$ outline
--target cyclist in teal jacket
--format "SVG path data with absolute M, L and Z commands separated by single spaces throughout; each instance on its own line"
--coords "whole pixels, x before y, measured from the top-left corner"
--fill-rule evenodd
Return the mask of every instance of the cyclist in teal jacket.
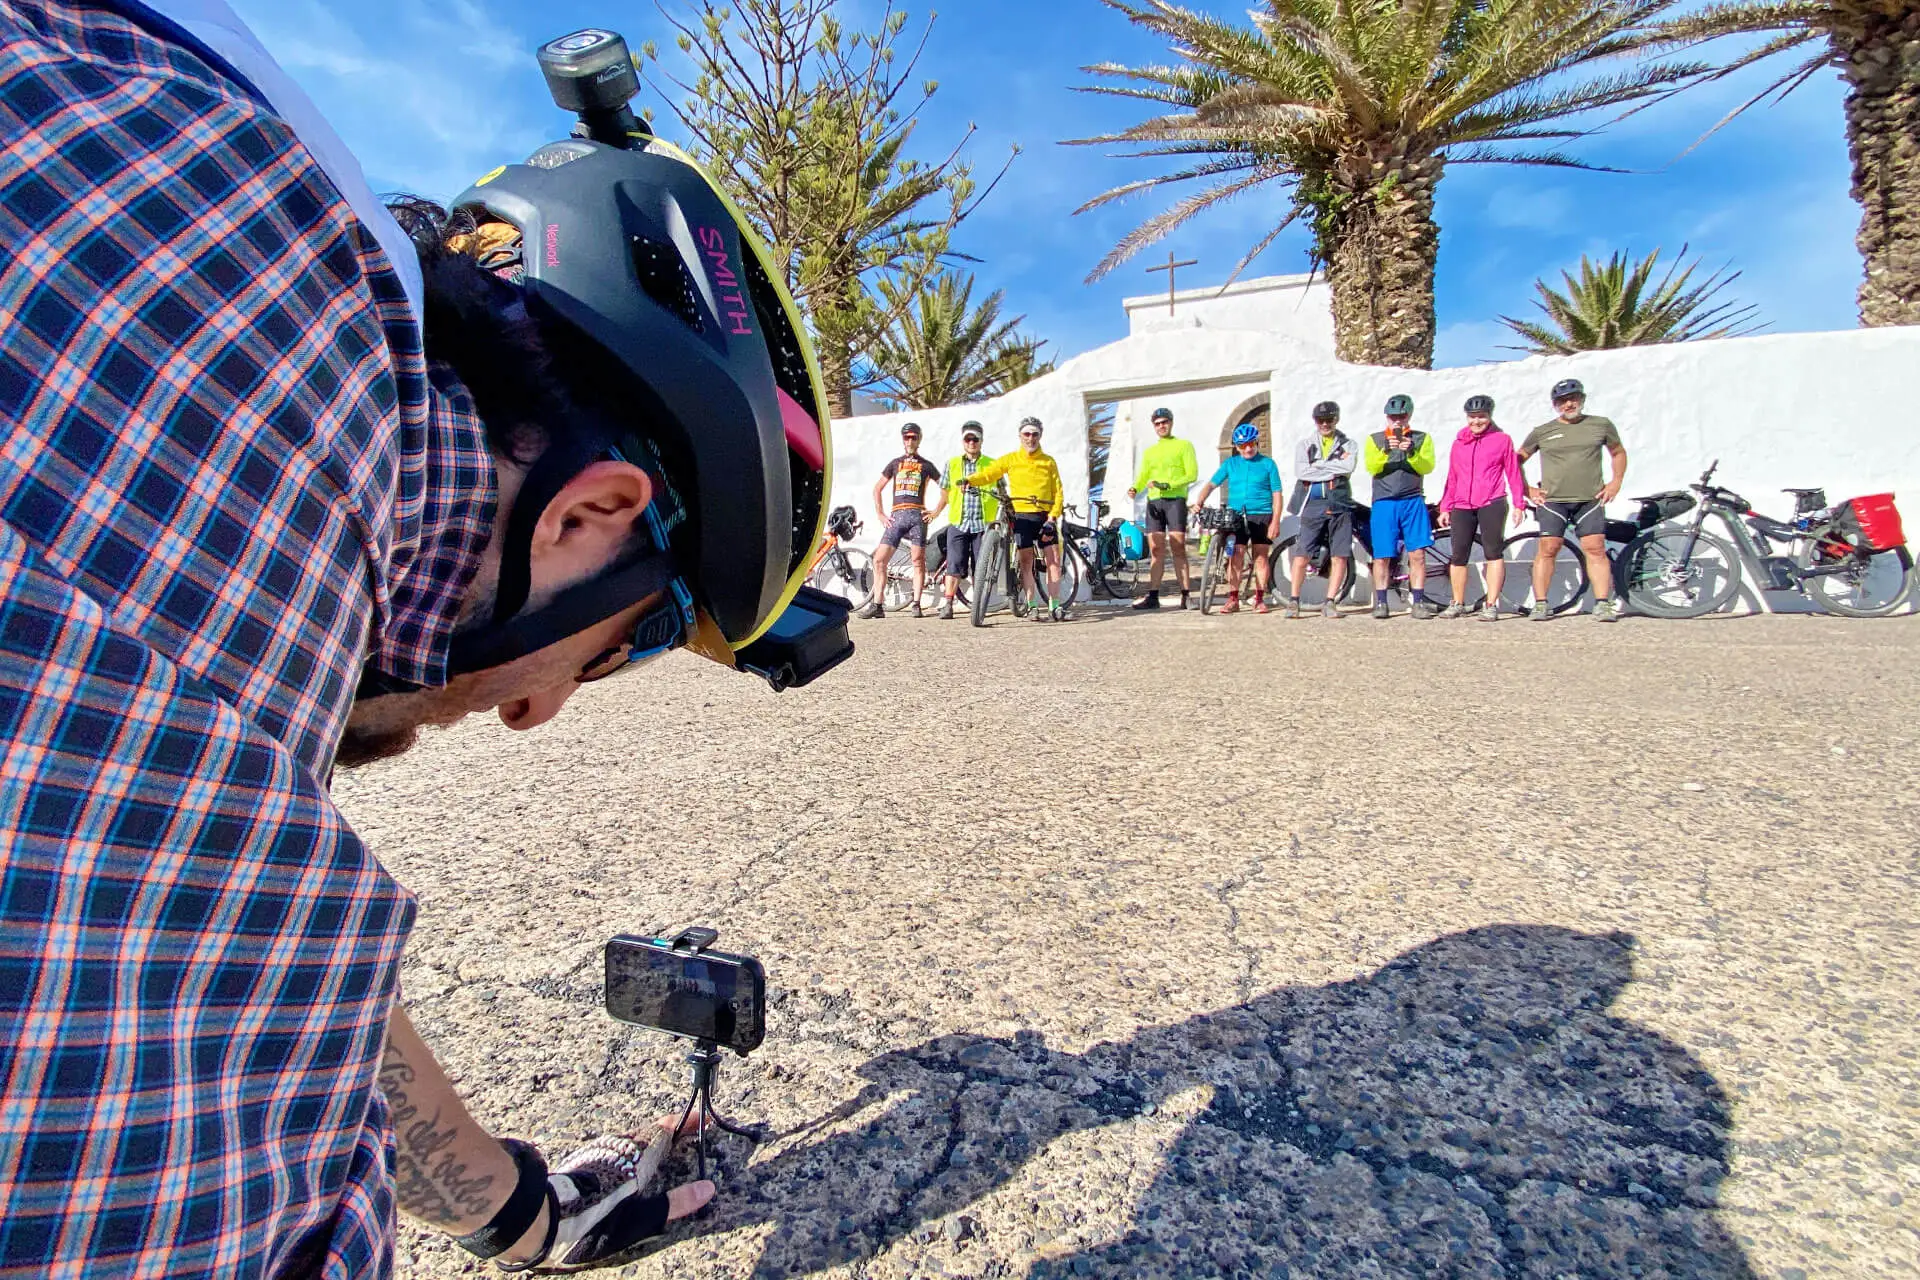
M 1282 508 L 1275 498 L 1283 489 L 1280 473 L 1273 459 L 1260 451 L 1258 427 L 1251 423 L 1241 423 L 1233 432 L 1234 453 L 1224 460 L 1194 497 L 1194 507 L 1202 507 L 1216 486 L 1223 488 L 1225 508 L 1239 516 L 1238 544 L 1228 565 L 1229 595 L 1223 613 L 1238 612 L 1242 577 L 1240 551 L 1246 549 L 1256 578 L 1255 613 L 1268 614 L 1267 596 L 1270 586 L 1270 549 L 1278 534 Z

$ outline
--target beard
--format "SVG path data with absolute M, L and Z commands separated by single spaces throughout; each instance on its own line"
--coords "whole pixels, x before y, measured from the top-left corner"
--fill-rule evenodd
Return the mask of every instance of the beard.
M 388 730 L 363 730 L 349 726 L 344 732 L 336 750 L 334 763 L 337 768 L 352 770 L 379 761 L 398 757 L 412 748 L 418 740 L 419 730 L 417 725 Z

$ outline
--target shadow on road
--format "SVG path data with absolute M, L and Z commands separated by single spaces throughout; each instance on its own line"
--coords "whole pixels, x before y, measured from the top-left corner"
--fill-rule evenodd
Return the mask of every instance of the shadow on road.
M 958 1251 L 969 1272 L 1002 1275 L 1352 1276 L 1421 1275 L 1752 1277 L 1742 1251 L 1713 1217 L 1731 1117 L 1721 1088 L 1684 1048 L 1607 1011 L 1631 976 L 1632 938 L 1539 926 L 1493 926 L 1442 937 L 1406 953 L 1366 978 L 1322 987 L 1280 988 L 1234 1006 L 1068 1055 L 1049 1050 L 1035 1034 L 1005 1040 L 951 1035 L 868 1061 L 862 1095 L 758 1163 L 732 1173 L 699 1234 L 773 1223 L 755 1275 L 799 1275 L 882 1250 L 909 1236 Z M 1075 1202 L 1101 1195 L 1131 1197 L 1130 1230 L 1081 1253 L 1066 1253 L 1037 1221 L 1032 1256 L 999 1207 L 991 1231 L 965 1211 L 1063 1136 L 1138 1118 L 1173 1132 L 1170 1148 L 1139 1171 L 1111 1140 L 1057 1174 L 1076 1183 L 1052 1200 L 1070 1234 Z M 1204 1083 L 1211 1099 L 1176 1125 L 1158 1112 L 1192 1105 Z

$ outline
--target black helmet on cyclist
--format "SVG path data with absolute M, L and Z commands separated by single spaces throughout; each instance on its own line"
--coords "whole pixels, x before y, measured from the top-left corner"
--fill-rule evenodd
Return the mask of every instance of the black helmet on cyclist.
M 1152 422 L 1166 421 L 1170 423 L 1173 421 L 1173 415 L 1170 409 L 1165 407 L 1159 407 L 1154 410 L 1151 415 Z
M 1565 398 L 1574 397 L 1584 399 L 1586 394 L 1582 383 L 1577 379 L 1568 378 L 1555 384 L 1551 392 L 1551 400 L 1556 403 Z
M 577 137 L 540 147 L 525 162 L 498 167 L 456 198 L 455 209 L 478 222 L 483 265 L 520 287 L 529 313 L 587 341 L 567 345 L 565 375 L 605 389 L 595 401 L 631 411 L 603 410 L 533 462 L 508 518 L 494 631 L 509 622 L 528 634 L 542 629 L 520 613 L 527 599 L 529 546 L 534 523 L 552 497 L 586 465 L 611 456 L 645 467 L 681 500 L 647 523 L 656 543 L 651 573 L 616 570 L 568 593 L 577 630 L 671 584 L 710 619 L 735 655 L 768 631 L 798 593 L 823 524 L 829 481 L 829 413 L 822 378 L 797 308 L 741 214 L 703 170 L 673 144 L 639 134 L 632 151 Z M 497 659 L 528 640 L 495 636 L 462 663 Z
M 1330 401 L 1323 401 L 1314 406 L 1311 416 L 1316 421 L 1338 421 L 1341 416 L 1340 406 L 1336 402 Z
M 903 438 L 910 436 L 919 436 L 922 434 L 919 423 L 910 421 L 902 425 L 900 433 Z
M 1468 414 L 1486 414 L 1491 415 L 1494 411 L 1495 403 L 1492 397 L 1481 394 L 1469 397 L 1465 402 L 1464 411 Z
M 1242 423 L 1234 428 L 1232 435 L 1232 443 L 1236 448 L 1247 444 L 1257 444 L 1259 440 L 1259 429 L 1254 423 Z
M 977 440 L 983 439 L 983 429 L 978 421 L 969 420 L 962 425 L 961 436 L 963 440 L 971 438 Z
M 1390 397 L 1386 402 L 1384 413 L 1388 416 L 1412 415 L 1414 409 L 1413 399 L 1409 396 L 1404 394 L 1397 394 Z

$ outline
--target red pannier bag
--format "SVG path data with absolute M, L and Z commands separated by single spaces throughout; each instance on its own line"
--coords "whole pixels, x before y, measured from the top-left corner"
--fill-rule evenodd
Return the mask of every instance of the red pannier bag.
M 1853 498 L 1842 504 L 1835 518 L 1835 529 L 1857 546 L 1869 552 L 1889 551 L 1905 545 L 1902 523 L 1891 492 Z

